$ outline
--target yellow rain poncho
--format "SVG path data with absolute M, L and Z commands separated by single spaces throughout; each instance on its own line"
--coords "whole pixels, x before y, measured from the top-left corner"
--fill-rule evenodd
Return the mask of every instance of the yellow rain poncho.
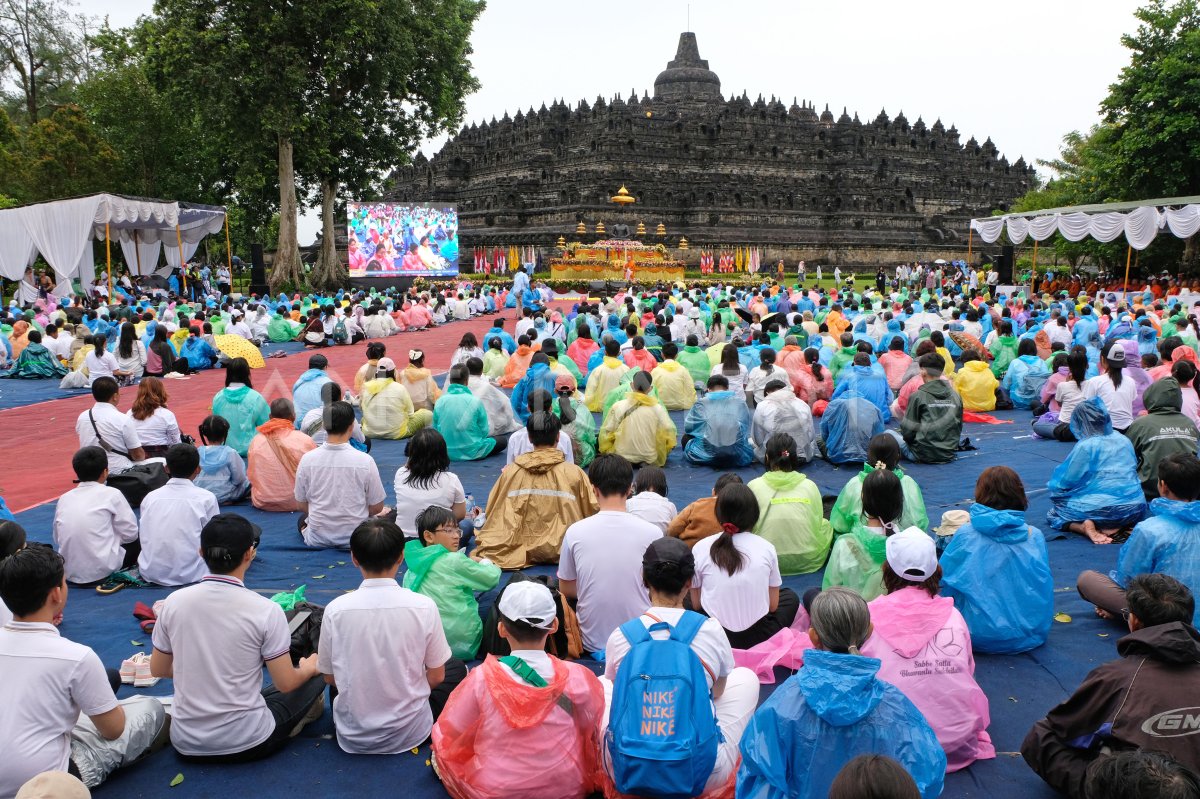
M 651 371 L 651 377 L 660 399 L 665 408 L 669 410 L 689 410 L 696 401 L 695 383 L 689 371 L 681 364 L 674 360 L 665 360 Z
M 589 410 L 593 412 L 599 412 L 603 407 L 604 401 L 608 393 L 619 385 L 623 376 L 629 371 L 629 367 L 617 358 L 605 356 L 601 364 L 589 374 L 585 394 L 585 402 Z
M 363 432 L 369 438 L 392 439 L 403 439 L 432 424 L 432 412 L 425 410 L 414 410 L 412 400 L 407 390 L 391 378 L 376 378 L 365 383 L 361 397 L 362 423 Z
M 599 446 L 601 453 L 615 453 L 635 464 L 649 464 L 663 466 L 670 451 L 674 448 L 677 438 L 676 428 L 662 404 L 652 396 L 633 391 L 626 398 L 613 405 L 604 420 L 599 437 Z

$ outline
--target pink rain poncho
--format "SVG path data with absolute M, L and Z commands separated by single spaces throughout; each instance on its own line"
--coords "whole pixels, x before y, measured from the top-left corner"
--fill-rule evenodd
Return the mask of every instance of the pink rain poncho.
M 900 689 L 920 710 L 934 731 L 947 756 L 947 772 L 967 768 L 974 760 L 995 758 L 995 750 L 986 729 L 990 722 L 988 699 L 973 677 L 974 664 L 970 635 L 965 621 L 949 597 L 932 597 L 922 588 L 910 587 L 873 599 L 869 604 L 874 631 L 862 648 L 862 655 L 880 659 L 882 664 L 877 677 Z
M 494 656 L 490 656 L 453 691 L 432 732 L 432 747 L 444 787 L 454 799 L 580 799 L 603 787 L 604 777 L 599 761 L 600 730 L 605 706 L 603 687 L 585 666 L 554 660 L 555 678 L 545 687 L 535 687 L 513 680 Z

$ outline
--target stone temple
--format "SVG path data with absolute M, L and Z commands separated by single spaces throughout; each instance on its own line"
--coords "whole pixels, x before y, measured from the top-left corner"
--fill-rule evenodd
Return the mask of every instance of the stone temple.
M 458 204 L 464 270 L 468 270 L 473 246 L 537 246 L 549 258 L 558 239 L 592 241 L 597 221 L 605 224 L 608 238 L 645 223 L 644 243 L 674 246 L 685 236 L 691 248 L 680 256 L 695 262 L 700 247 L 760 245 L 764 266 L 784 257 L 791 268 L 800 257 L 814 263 L 857 265 L 889 264 L 929 257 L 965 257 L 968 219 L 1006 206 L 1033 186 L 1034 171 L 1022 158 L 1010 164 L 991 140 L 961 142 L 957 128 L 881 113 L 869 122 L 804 102 L 722 95 L 720 78 L 700 56 L 695 33 L 681 34 L 676 55 L 654 81 L 654 94 L 546 105 L 464 128 L 430 160 L 421 155 L 393 174 L 385 200 Z M 623 184 L 638 201 L 618 208 L 609 199 Z M 582 237 L 574 232 L 581 220 L 589 232 Z M 660 222 L 667 228 L 665 238 L 653 233 Z

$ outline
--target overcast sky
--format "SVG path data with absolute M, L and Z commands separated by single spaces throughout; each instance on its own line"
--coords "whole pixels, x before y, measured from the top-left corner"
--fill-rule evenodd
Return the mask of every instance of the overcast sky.
M 998 3 L 927 0 L 914 4 L 889 0 L 819 3 L 803 0 L 746 0 L 734 4 L 709 0 L 611 0 L 602 4 L 557 0 L 490 0 L 472 36 L 473 64 L 482 89 L 467 99 L 465 122 L 485 121 L 560 98 L 570 103 L 652 90 L 654 78 L 674 55 L 679 33 L 690 28 L 697 34 L 701 55 L 720 77 L 724 94 L 805 99 L 840 116 L 842 106 L 869 122 L 884 108 L 893 119 L 902 109 L 912 124 L 921 115 L 928 126 L 940 117 L 946 127 L 956 124 L 963 140 L 991 138 L 1010 161 L 1055 158 L 1063 135 L 1098 122 L 1098 105 L 1128 59 L 1119 37 L 1137 27 L 1133 14 L 1140 0 L 1096 0 L 1086 3 L 1049 0 L 1008 0 Z M 114 26 L 126 25 L 152 8 L 152 0 L 79 0 L 79 11 L 108 17 Z M 311 213 L 301 223 L 301 240 L 306 243 L 319 225 Z M 430 155 L 442 144 L 438 139 L 422 148 Z

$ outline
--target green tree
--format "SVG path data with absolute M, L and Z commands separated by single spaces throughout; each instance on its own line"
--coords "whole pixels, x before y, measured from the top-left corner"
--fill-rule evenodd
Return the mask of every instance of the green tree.
M 300 172 L 319 189 L 322 214 L 321 248 L 310 282 L 326 289 L 344 284 L 347 274 L 335 248 L 335 208 L 339 190 L 343 187 L 357 196 L 374 196 L 387 172 L 406 161 L 422 139 L 455 128 L 463 116 L 463 98 L 479 87 L 469 65 L 471 28 L 484 6 L 479 0 L 378 0 L 369 4 L 358 0 L 334 0 L 320 4 L 328 36 L 315 51 L 310 71 L 308 126 L 298 156 Z
M 0 71 L 0 77 L 10 70 L 15 77 L 18 93 L 9 99 L 14 106 L 22 109 L 27 123 L 34 124 L 49 110 L 70 101 L 75 84 L 87 74 L 90 59 L 86 42 L 90 19 L 70 12 L 74 5 L 68 0 L 0 0 L 0 57 L 5 69 Z
M 362 171 L 380 170 L 379 162 L 350 141 L 379 142 L 383 125 L 403 122 L 395 133 L 402 141 L 447 123 L 447 118 L 460 114 L 461 92 L 471 87 L 465 80 L 456 88 L 451 80 L 465 59 L 470 26 L 483 4 L 470 0 L 332 0 L 328 2 L 286 3 L 279 0 L 158 0 L 155 8 L 160 34 L 148 51 L 154 70 L 177 106 L 202 109 L 205 125 L 215 132 L 224 159 L 241 174 L 258 170 L 261 164 L 274 162 L 277 168 L 279 235 L 271 278 L 272 287 L 304 282 L 296 236 L 298 164 L 314 185 L 325 184 L 325 220 L 332 227 L 332 200 L 340 183 L 361 183 Z M 337 161 L 347 155 L 362 167 Z
M 78 106 L 66 105 L 57 109 L 49 116 L 40 120 L 25 132 L 24 150 L 27 179 L 27 200 L 32 202 L 87 194 L 108 190 L 110 173 L 119 168 L 120 160 L 118 154 L 100 135 Z

